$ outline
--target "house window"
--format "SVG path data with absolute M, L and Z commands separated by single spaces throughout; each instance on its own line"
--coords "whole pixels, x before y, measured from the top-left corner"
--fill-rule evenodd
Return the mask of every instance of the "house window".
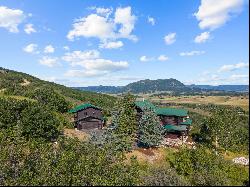
M 87 115 L 87 112 L 84 112 L 84 115 Z

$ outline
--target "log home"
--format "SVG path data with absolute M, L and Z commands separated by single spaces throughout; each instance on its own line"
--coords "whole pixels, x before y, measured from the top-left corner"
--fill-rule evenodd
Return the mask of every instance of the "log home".
M 79 130 L 83 130 L 98 129 L 102 129 L 104 123 L 102 111 L 103 110 L 98 107 L 87 103 L 88 104 L 83 104 L 76 107 L 70 110 L 69 113 L 73 113 L 74 114 L 74 118 L 75 128 L 77 128 Z
M 144 101 L 136 101 L 135 104 L 135 109 L 136 107 L 138 117 L 140 117 L 142 115 L 143 109 L 144 107 L 148 107 L 152 109 L 157 115 L 160 119 L 160 123 L 164 128 L 166 130 L 166 134 L 170 134 L 168 135 L 174 134 L 179 136 L 188 135 L 190 128 L 192 124 L 192 120 L 190 119 L 188 115 L 188 111 L 184 109 L 170 108 L 158 108 L 155 106 L 150 102 L 146 100 Z

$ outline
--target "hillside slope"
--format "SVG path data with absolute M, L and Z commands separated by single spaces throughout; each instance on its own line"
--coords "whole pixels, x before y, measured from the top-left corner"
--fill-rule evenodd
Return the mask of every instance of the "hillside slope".
M 184 84 L 177 80 L 172 78 L 168 79 L 160 79 L 154 80 L 146 79 L 131 83 L 125 86 L 101 86 L 103 85 L 97 86 L 79 87 L 75 87 L 75 89 L 92 91 L 106 93 L 122 93 L 126 92 L 139 93 L 144 93 L 165 92 L 172 92 L 176 93 L 185 92 L 201 92 L 201 88 L 194 88 L 185 86 Z
M 64 97 L 66 101 L 70 103 L 70 107 L 84 102 L 89 102 L 93 104 L 101 107 L 108 110 L 112 107 L 115 102 L 116 98 L 108 95 L 95 93 L 93 92 L 76 90 L 65 86 L 50 82 L 41 80 L 37 78 L 24 73 L 14 71 L 6 69 L 0 67 L 0 95 L 22 96 L 33 99 L 36 99 L 39 95 L 46 94 L 46 90 L 48 93 L 53 92 L 57 97 Z

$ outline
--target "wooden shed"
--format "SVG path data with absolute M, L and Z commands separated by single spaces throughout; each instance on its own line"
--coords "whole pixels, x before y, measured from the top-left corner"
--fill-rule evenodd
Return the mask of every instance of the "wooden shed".
M 77 128 L 79 130 L 83 130 L 98 129 L 102 129 L 104 124 L 102 109 L 98 107 L 88 103 L 86 103 L 78 106 L 70 110 L 69 113 L 73 113 L 74 114 L 74 118 L 75 128 Z

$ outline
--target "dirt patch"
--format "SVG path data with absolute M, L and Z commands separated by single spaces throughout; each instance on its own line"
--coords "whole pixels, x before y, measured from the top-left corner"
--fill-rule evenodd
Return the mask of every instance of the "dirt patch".
M 129 160 L 132 156 L 136 156 L 138 161 L 141 162 L 147 162 L 152 164 L 159 163 L 163 161 L 165 157 L 163 152 L 162 149 L 157 148 L 155 149 L 148 149 L 138 148 L 140 149 L 133 150 L 133 151 L 126 154 L 127 159 Z
M 78 131 L 74 129 L 67 129 L 65 128 L 63 132 L 64 135 L 72 138 L 76 138 L 75 137 L 82 141 L 84 141 L 88 140 L 89 136 L 90 135 L 82 131 Z
M 21 86 L 26 86 L 30 84 L 31 82 L 30 83 L 27 79 L 23 79 L 23 83 L 20 83 Z
M 140 148 L 136 149 L 136 150 L 143 154 L 147 155 L 148 156 L 154 156 L 155 155 L 152 149 L 147 149 Z

